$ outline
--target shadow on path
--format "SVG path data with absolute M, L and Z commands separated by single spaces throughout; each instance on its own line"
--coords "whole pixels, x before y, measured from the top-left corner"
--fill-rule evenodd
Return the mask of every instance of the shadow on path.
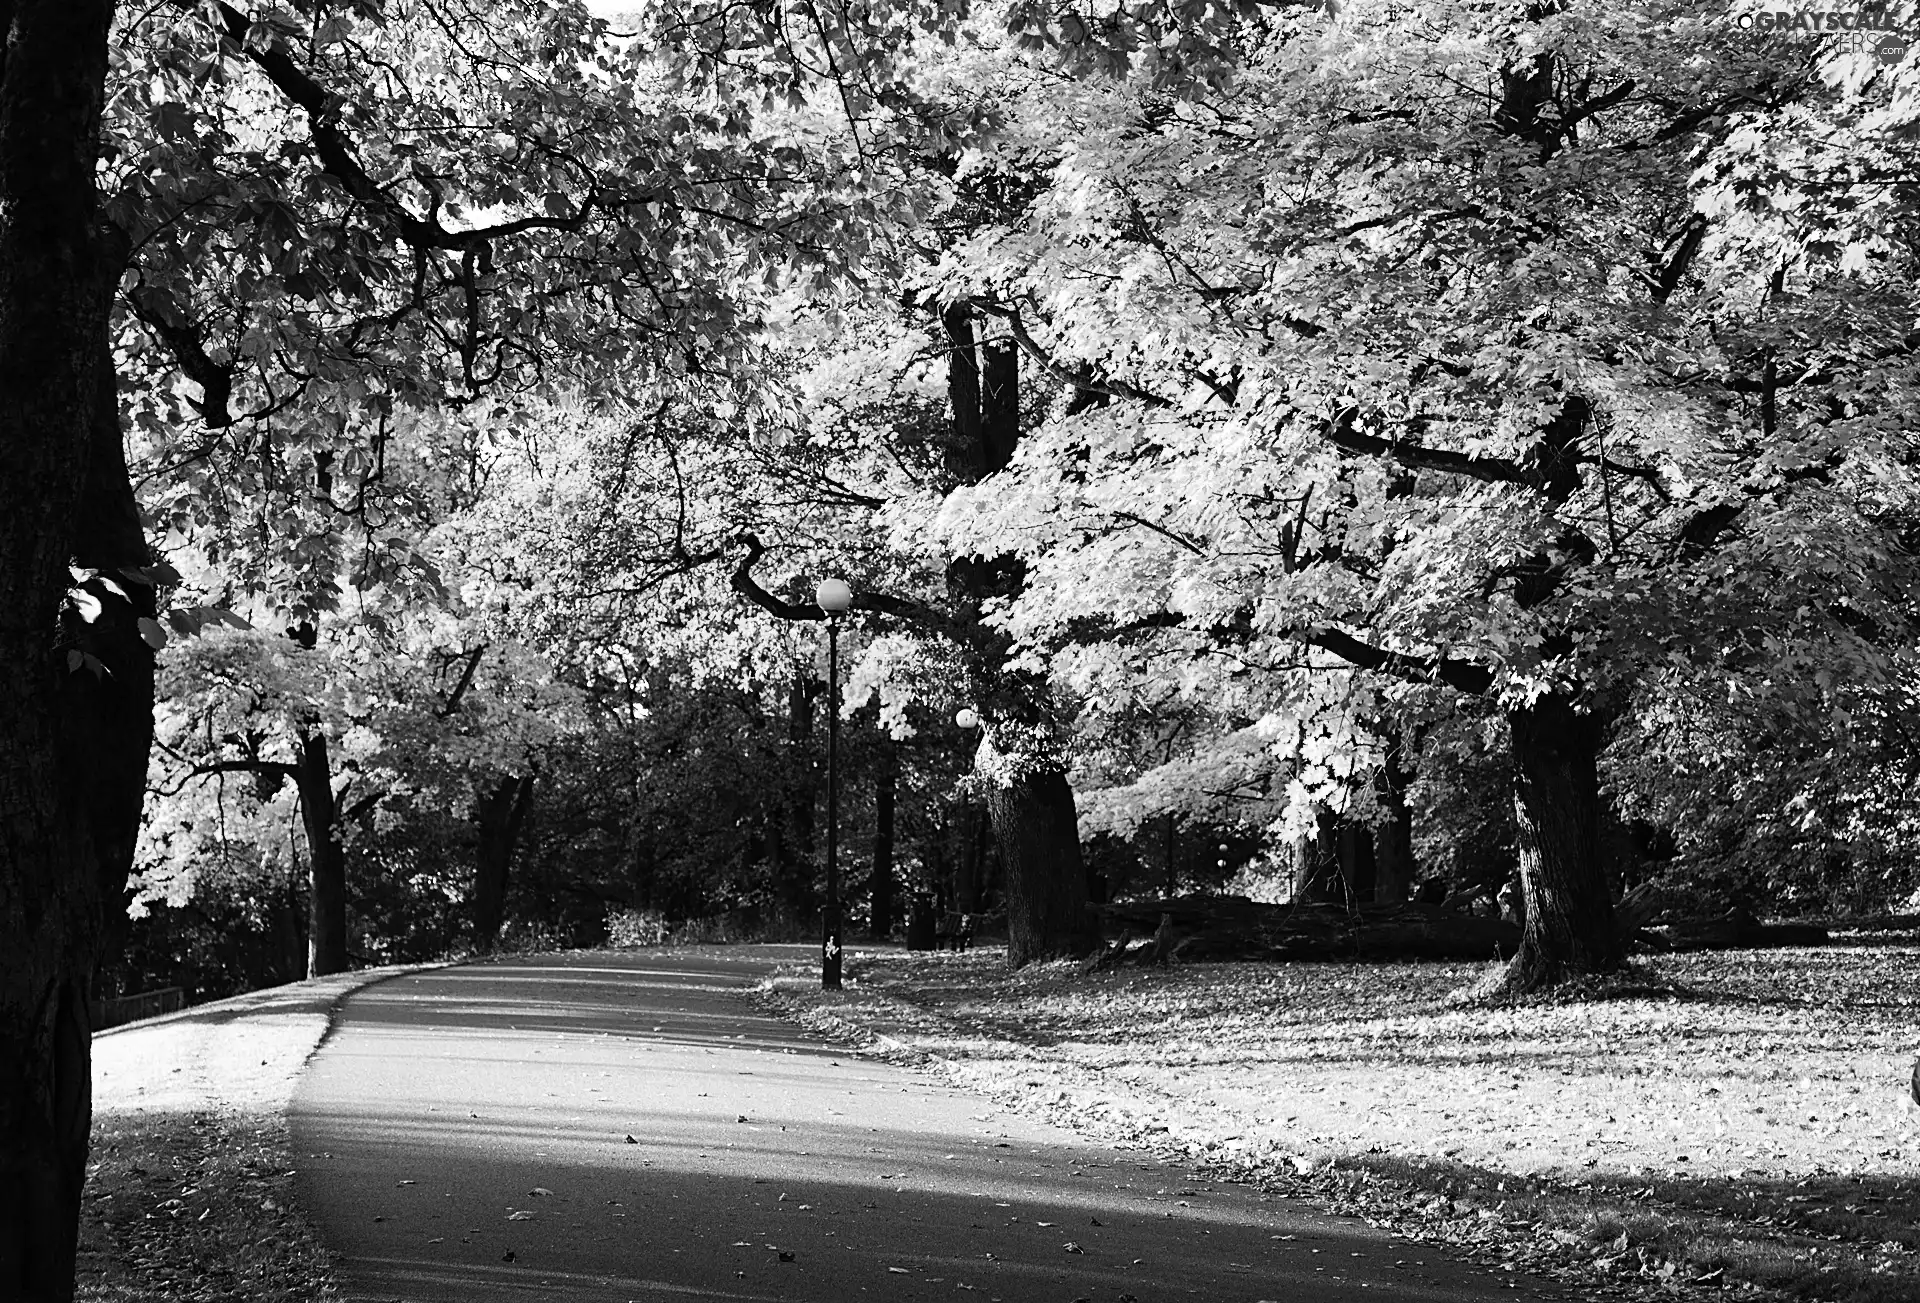
M 1108 1150 L 893 1066 L 850 1056 L 750 1007 L 742 993 L 769 966 L 765 954 L 665 953 L 524 959 L 422 973 L 354 995 L 295 1098 L 293 1132 L 301 1195 L 330 1247 L 342 1254 L 347 1300 L 468 1303 L 496 1300 L 804 1300 L 978 1298 L 1024 1303 L 1289 1300 L 1384 1299 L 1422 1301 L 1544 1297 L 1535 1281 L 1440 1260 L 1427 1249 L 1238 1185 L 1220 1185 L 1147 1157 Z

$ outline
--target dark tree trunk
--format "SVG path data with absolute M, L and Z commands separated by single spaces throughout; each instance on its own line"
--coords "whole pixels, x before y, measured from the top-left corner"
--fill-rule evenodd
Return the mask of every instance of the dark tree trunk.
M 511 864 L 536 779 L 533 772 L 503 778 L 476 806 L 477 840 L 472 918 L 476 948 L 484 952 L 494 949 L 502 924 Z
M 885 940 L 891 935 L 894 925 L 894 888 L 895 806 L 898 770 L 898 757 L 893 743 L 882 738 L 881 755 L 875 782 L 875 829 L 869 889 L 870 895 L 869 924 L 874 938 Z
M 1410 899 L 1416 874 L 1411 837 L 1411 814 L 1407 801 L 1408 776 L 1403 766 L 1404 756 L 1402 738 L 1396 732 L 1389 740 L 1383 765 L 1375 777 L 1376 796 L 1385 817 L 1373 830 L 1375 872 L 1373 898 L 1377 904 L 1397 904 Z
M 774 883 L 777 901 L 788 921 L 796 923 L 814 917 L 817 896 L 815 879 L 817 773 L 813 742 L 813 701 L 819 686 L 810 671 L 796 671 L 789 693 L 788 728 L 791 768 L 794 780 L 785 801 L 790 837 L 783 840 L 783 850 L 789 851 L 776 866 L 779 874 Z
M 923 866 L 922 876 L 912 887 L 908 895 L 906 914 L 906 945 L 909 950 L 931 950 L 936 943 L 937 920 L 932 887 L 946 875 L 952 837 L 951 827 L 943 822 L 922 845 L 921 859 Z
M 316 977 L 344 971 L 348 968 L 344 853 L 336 829 L 336 814 L 328 747 L 325 734 L 317 730 L 303 736 L 296 772 L 309 855 L 308 977 Z
M 151 718 L 151 656 L 126 642 L 149 594 L 135 593 L 133 606 L 97 582 L 86 585 L 101 612 L 91 623 L 61 613 L 70 564 L 142 565 L 147 561 L 137 524 L 123 509 L 130 499 L 119 443 L 107 333 L 109 297 L 118 278 L 118 244 L 96 230 L 95 174 L 111 5 L 94 0 L 18 0 L 0 7 L 0 1008 L 0 1298 L 13 1303 L 64 1303 L 73 1297 L 77 1229 L 91 1112 L 89 989 L 110 911 L 118 909 L 144 789 L 144 761 Z
M 1342 878 L 1339 845 L 1340 822 L 1331 812 L 1320 810 L 1314 835 L 1296 840 L 1294 848 L 1294 870 L 1293 901 L 1305 903 L 1346 904 L 1346 887 Z
M 1097 922 L 1091 913 L 1071 787 L 1043 743 L 1017 758 L 1020 774 L 1007 785 L 990 784 L 988 807 L 1002 868 L 1009 929 L 1009 963 L 1015 967 L 1043 958 L 1086 955 L 1101 944 Z M 1018 351 L 1009 340 L 978 341 L 971 305 L 961 302 L 943 309 L 942 322 L 950 344 L 948 378 L 954 433 L 948 469 L 962 481 L 976 482 L 1010 465 L 1021 435 Z M 989 558 L 959 557 L 948 563 L 948 584 L 958 615 L 976 625 L 976 637 L 969 656 L 972 693 L 988 718 L 1030 725 L 1045 719 L 1046 681 L 1008 669 L 1009 640 L 980 621 L 985 601 L 1019 594 L 1024 583 L 1024 566 L 1016 555 Z M 969 886 L 977 901 L 980 878 L 974 874 Z
M 1042 959 L 1085 956 L 1101 946 L 1099 927 L 1088 901 L 1072 791 L 1063 772 L 1055 768 L 1022 772 L 1006 785 L 989 785 L 987 798 L 996 837 L 1006 870 L 1005 890 L 1009 935 L 1008 963 L 1015 968 Z
M 987 845 L 992 836 L 989 817 L 984 810 L 977 811 L 970 805 L 963 808 L 961 826 L 971 832 L 959 835 L 959 852 L 954 858 L 953 891 L 954 909 L 964 913 L 975 913 L 981 910 L 983 878 Z
M 276 942 L 275 976 L 279 983 L 299 981 L 304 975 L 307 957 L 307 942 L 303 927 L 304 911 L 297 878 L 290 877 L 285 894 L 278 898 L 272 910 Z
M 949 339 L 948 377 L 949 404 L 955 430 L 946 452 L 945 465 L 950 474 L 964 482 L 976 482 L 987 472 L 981 429 L 982 394 L 980 369 L 970 305 L 959 303 L 942 310 L 942 324 Z
M 1178 880 L 1176 854 L 1176 834 L 1177 816 L 1170 814 L 1164 816 L 1164 878 L 1162 892 L 1163 897 L 1172 898 L 1178 894 Z
M 1576 976 L 1616 970 L 1624 956 L 1616 930 L 1602 851 L 1602 810 L 1596 765 L 1603 738 L 1603 721 L 1590 713 L 1579 713 L 1565 696 L 1550 695 L 1508 715 L 1515 772 L 1515 812 L 1525 916 L 1522 946 L 1509 967 L 1506 988 L 1516 992 L 1536 990 Z
M 1019 417 L 1018 351 L 1010 341 L 1004 340 L 982 347 L 980 446 L 984 470 L 989 473 L 1004 469 L 1011 463 L 1020 433 Z
M 1339 824 L 1337 840 L 1340 874 L 1348 904 L 1355 905 L 1372 900 L 1376 879 L 1376 865 L 1372 830 L 1365 824 L 1351 817 L 1343 817 Z

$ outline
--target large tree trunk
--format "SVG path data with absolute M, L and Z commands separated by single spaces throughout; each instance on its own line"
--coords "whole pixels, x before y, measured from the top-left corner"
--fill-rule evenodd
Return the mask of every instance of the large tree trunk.
M 990 784 L 988 807 L 1004 873 L 1009 932 L 1009 963 L 1015 967 L 1038 959 L 1086 954 L 1100 945 L 1098 924 L 1091 914 L 1071 787 L 1042 742 L 1025 748 L 1007 782 Z M 965 301 L 944 307 L 941 320 L 949 341 L 949 399 L 955 430 L 946 466 L 959 479 L 973 483 L 1006 468 L 1014 458 L 1021 432 L 1018 350 L 1005 338 L 982 343 L 975 332 L 975 312 Z M 985 601 L 1017 595 L 1024 585 L 1024 565 L 1016 555 L 989 558 L 957 557 L 948 564 L 948 586 L 958 614 L 976 627 L 968 674 L 974 698 L 988 719 L 1016 722 L 1022 734 L 1047 715 L 1045 679 L 1009 670 L 1010 641 L 980 619 Z M 970 884 L 977 899 L 979 877 Z
M 316 977 L 344 971 L 348 968 L 344 853 L 335 824 L 335 803 L 326 735 L 316 729 L 303 737 L 296 770 L 309 853 L 309 904 L 308 977 Z
M 1073 794 L 1064 773 L 1056 768 L 1020 771 L 1004 784 L 989 784 L 987 801 L 1006 872 L 1005 890 L 1009 935 L 1008 963 L 1015 967 L 1039 960 L 1087 955 L 1101 946 L 1100 931 L 1087 896 Z
M 1516 993 L 1539 989 L 1579 975 L 1611 971 L 1620 965 L 1624 951 L 1615 926 L 1601 843 L 1602 806 L 1596 774 L 1604 722 L 1591 713 L 1579 713 L 1568 698 L 1553 693 L 1508 714 L 1515 775 L 1515 810 L 1525 916 L 1522 946 L 1510 965 L 1505 988 Z
M 123 645 L 139 613 L 97 582 L 88 588 L 102 610 L 91 624 L 60 614 L 72 560 L 142 565 L 143 548 L 122 560 L 115 525 L 127 488 L 124 467 L 115 472 L 119 441 L 107 341 L 108 301 L 118 275 L 117 254 L 96 232 L 95 173 L 111 5 L 97 0 L 18 0 L 0 7 L 0 375 L 0 1298 L 19 1303 L 65 1303 L 73 1296 L 78 1217 L 90 1122 L 90 987 L 107 909 L 117 908 L 130 848 L 128 817 L 137 828 L 150 716 L 151 658 Z M 142 772 L 129 778 L 127 753 L 137 742 Z M 110 748 L 104 755 L 86 752 L 96 739 Z M 117 664 L 131 672 L 124 683 L 111 672 Z
M 1404 767 L 1404 744 L 1397 733 L 1389 738 L 1383 765 L 1375 777 L 1376 796 L 1385 816 L 1373 831 L 1375 872 L 1373 900 L 1381 904 L 1398 904 L 1410 898 L 1416 874 L 1411 839 L 1411 814 L 1407 801 L 1408 776 Z
M 895 807 L 898 771 L 898 757 L 893 743 L 883 738 L 875 788 L 875 828 L 872 863 L 869 885 L 869 922 L 872 935 L 881 941 L 890 938 L 894 925 L 894 890 Z
M 475 946 L 482 951 L 491 951 L 497 942 L 503 919 L 511 863 L 536 779 L 530 771 L 522 775 L 505 777 L 479 801 L 476 813 L 478 840 L 476 849 L 473 921 Z

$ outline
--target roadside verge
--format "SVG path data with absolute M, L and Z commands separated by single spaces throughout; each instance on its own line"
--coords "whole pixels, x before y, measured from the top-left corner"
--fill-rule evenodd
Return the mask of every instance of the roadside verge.
M 94 1038 L 94 1124 L 82 1218 L 79 1296 L 83 1303 L 155 1303 L 242 1298 L 263 1303 L 312 1303 L 333 1296 L 329 1258 L 291 1198 L 293 1169 L 284 1116 L 300 1072 L 330 1031 L 336 1010 L 349 994 L 389 978 L 444 965 L 423 964 L 364 970 L 262 990 L 107 1030 Z
M 1579 998 L 1490 1006 L 1462 1002 L 1457 994 L 1480 975 L 1477 966 L 1390 964 L 1203 965 L 1085 974 L 1069 963 L 1006 972 L 1002 955 L 851 954 L 845 992 L 820 993 L 811 972 L 777 977 L 766 998 L 808 1026 L 929 1069 L 1002 1102 L 1107 1140 L 1144 1146 L 1265 1183 L 1488 1262 L 1568 1281 L 1586 1297 L 1695 1295 L 1896 1303 L 1920 1297 L 1920 1113 L 1906 1097 L 1905 1078 L 1920 991 L 1920 947 L 1907 935 L 1818 950 L 1663 957 Z

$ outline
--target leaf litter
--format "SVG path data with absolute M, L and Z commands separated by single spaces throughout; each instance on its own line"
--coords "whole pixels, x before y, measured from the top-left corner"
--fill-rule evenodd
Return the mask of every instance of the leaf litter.
M 1839 935 L 1833 947 L 1657 956 L 1569 996 L 1491 1003 L 1472 994 L 1489 964 L 1221 964 L 1087 974 L 1066 962 L 1006 971 L 1003 952 L 850 955 L 848 990 L 827 995 L 783 976 L 768 986 L 768 1002 L 801 1021 L 1103 1138 L 1172 1151 L 1224 1174 L 1255 1178 L 1513 1269 L 1553 1274 L 1620 1294 L 1727 1288 L 1749 1295 L 1891 1303 L 1920 1295 L 1920 1113 L 1907 1091 L 1920 1020 L 1920 936 L 1887 931 Z

